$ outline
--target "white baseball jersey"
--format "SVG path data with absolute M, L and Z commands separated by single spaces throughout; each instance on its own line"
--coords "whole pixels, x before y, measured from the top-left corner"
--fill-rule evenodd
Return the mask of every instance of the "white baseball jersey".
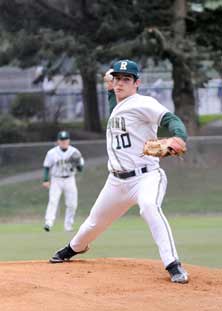
M 58 177 L 65 177 L 74 175 L 76 170 L 75 169 L 75 163 L 76 161 L 76 165 L 81 158 L 82 160 L 82 157 L 80 151 L 76 148 L 70 145 L 66 151 L 62 151 L 60 147 L 56 146 L 48 151 L 45 158 L 43 165 L 45 167 L 49 167 L 51 176 Z
M 118 103 L 113 110 L 108 122 L 107 129 L 107 150 L 109 158 L 108 165 L 109 171 L 129 171 L 146 166 L 151 170 L 159 167 L 159 158 L 150 156 L 142 156 L 144 144 L 148 139 L 156 139 L 158 127 L 164 114 L 170 111 L 169 110 L 152 97 L 139 95 L 140 94 L 135 94 Z
M 138 169 L 146 166 L 149 170 L 144 174 L 139 174 L 131 178 L 123 179 L 116 177 L 111 173 L 107 180 L 88 217 L 82 225 L 77 233 L 73 238 L 70 243 L 71 248 L 77 252 L 85 251 L 89 244 L 94 240 L 117 219 L 123 215 L 134 205 L 138 203 L 140 210 L 140 214 L 149 226 L 153 237 L 159 249 L 160 255 L 165 267 L 176 260 L 178 260 L 178 256 L 170 227 L 161 209 L 162 202 L 166 191 L 167 183 L 167 179 L 163 170 L 159 168 L 159 158 L 148 156 L 142 156 L 144 144 L 147 139 L 157 139 L 157 130 L 163 116 L 169 111 L 157 101 L 151 97 L 134 94 L 117 104 L 113 110 L 107 125 L 107 149 L 109 157 L 108 167 L 110 171 L 130 171 Z

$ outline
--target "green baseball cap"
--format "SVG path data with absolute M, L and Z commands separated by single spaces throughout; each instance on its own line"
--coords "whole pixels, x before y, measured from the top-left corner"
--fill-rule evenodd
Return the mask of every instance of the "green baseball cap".
M 139 72 L 138 65 L 133 61 L 129 60 L 125 59 L 127 60 L 120 60 L 113 65 L 113 72 L 111 72 L 111 75 L 114 75 L 119 73 L 128 74 L 134 75 L 138 80 L 139 76 Z
M 60 131 L 57 136 L 57 139 L 60 140 L 65 140 L 70 139 L 70 136 L 68 132 L 66 131 Z

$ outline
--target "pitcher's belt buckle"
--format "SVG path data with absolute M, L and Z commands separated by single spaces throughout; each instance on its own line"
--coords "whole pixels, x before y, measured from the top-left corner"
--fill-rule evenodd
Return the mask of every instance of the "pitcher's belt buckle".
M 148 170 L 146 166 L 144 167 L 135 169 L 135 170 L 127 172 L 114 171 L 112 172 L 115 177 L 117 177 L 121 179 L 125 179 L 136 176 L 139 176 L 147 172 L 148 172 Z

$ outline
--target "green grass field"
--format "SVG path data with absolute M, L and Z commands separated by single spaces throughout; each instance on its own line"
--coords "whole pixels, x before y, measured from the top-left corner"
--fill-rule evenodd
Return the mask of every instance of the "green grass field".
M 199 120 L 200 126 L 203 126 L 209 123 L 210 122 L 218 120 L 222 120 L 222 115 L 220 114 L 213 114 L 209 115 L 203 115 L 199 116 Z
M 222 230 L 222 217 L 191 217 L 179 216 L 169 218 L 172 228 L 181 260 L 187 263 L 222 268 L 222 264 L 221 260 L 222 254 L 221 242 Z M 24 224 L 3 224 L 0 228 L 0 242 L 1 248 L 0 257 L 0 261 L 29 260 L 47 259 L 59 248 L 65 245 L 72 237 L 74 233 L 67 233 L 63 231 L 63 227 L 60 220 L 51 232 L 47 233 L 43 231 L 41 223 Z M 133 216 L 125 216 L 116 222 L 91 245 L 91 249 L 87 254 L 81 255 L 81 258 L 112 257 L 146 258 L 153 259 L 159 259 L 159 255 L 148 228 L 144 222 L 139 217 Z M 75 231 L 77 230 L 82 219 L 78 219 L 75 225 Z
M 194 169 L 168 172 L 169 185 L 164 204 L 164 212 L 169 219 L 171 224 L 180 256 L 183 261 L 188 263 L 222 268 L 222 250 L 221 246 L 222 226 L 221 173 L 221 169 Z M 53 252 L 69 241 L 73 234 L 63 232 L 62 222 L 64 211 L 64 203 L 62 202 L 58 220 L 52 232 L 47 233 L 42 230 L 48 194 L 46 190 L 41 187 L 41 180 L 26 182 L 19 182 L 15 184 L 0 186 L 0 217 L 1 221 L 0 230 L 0 260 L 15 260 L 48 259 Z M 118 221 L 94 243 L 91 251 L 83 256 L 88 258 L 103 257 L 160 258 L 157 249 L 152 239 L 148 228 L 140 218 L 138 208 L 132 208 L 128 214 Z M 75 232 L 88 213 L 106 179 L 107 173 L 105 164 L 89 168 L 77 177 L 79 192 L 79 205 L 77 213 L 77 221 L 75 225 Z
M 222 206 L 221 183 L 222 170 L 219 168 L 209 169 L 205 169 L 191 168 L 193 169 L 172 170 L 167 172 L 168 178 L 168 190 L 163 204 L 164 210 L 173 215 L 177 214 L 181 215 L 196 214 L 213 214 L 217 213 L 222 214 Z M 48 191 L 42 188 L 40 179 L 35 181 L 21 182 L 0 187 L 0 196 L 1 200 L 0 209 L 0 220 L 10 222 L 14 219 L 21 221 L 33 219 L 42 218 L 44 214 L 48 197 Z M 107 176 L 107 172 L 106 165 L 104 164 L 99 166 L 95 166 L 86 170 L 77 176 L 77 180 L 79 192 L 79 201 L 78 216 L 83 216 L 87 215 L 98 195 L 104 183 Z M 130 215 L 138 214 L 137 208 L 129 211 Z M 64 210 L 64 204 L 62 199 L 61 205 L 62 210 Z

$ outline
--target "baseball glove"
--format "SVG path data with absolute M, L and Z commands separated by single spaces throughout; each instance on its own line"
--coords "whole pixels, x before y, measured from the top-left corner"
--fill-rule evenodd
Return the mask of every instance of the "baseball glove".
M 181 138 L 177 137 L 170 137 L 172 138 L 168 138 L 153 140 L 149 140 L 145 143 L 143 151 L 143 154 L 146 155 L 158 157 L 163 158 L 161 157 L 174 156 L 176 155 L 179 156 L 183 155 L 186 151 L 186 144 Z

